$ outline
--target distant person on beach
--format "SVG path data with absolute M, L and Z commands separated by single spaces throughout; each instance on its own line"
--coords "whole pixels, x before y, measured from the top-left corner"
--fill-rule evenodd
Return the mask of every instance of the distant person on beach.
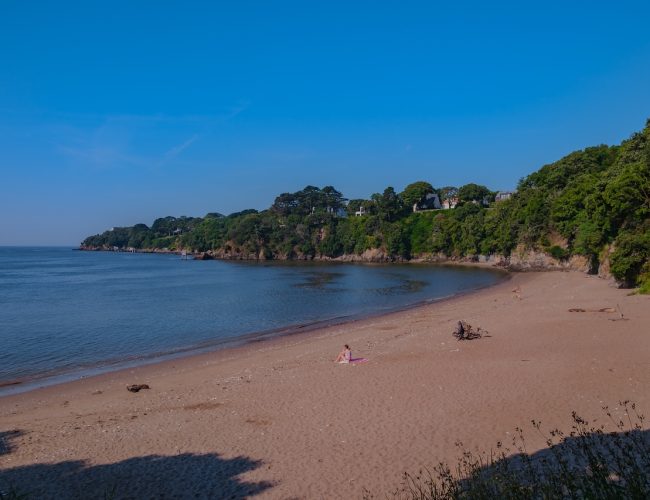
M 338 355 L 335 361 L 335 362 L 345 364 L 349 364 L 351 360 L 351 351 L 349 345 L 345 344 L 343 349 Z

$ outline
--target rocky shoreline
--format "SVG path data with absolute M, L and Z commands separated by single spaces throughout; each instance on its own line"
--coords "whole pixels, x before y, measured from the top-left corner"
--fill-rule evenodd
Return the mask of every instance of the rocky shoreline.
M 200 252 L 189 250 L 176 250 L 151 248 L 139 249 L 131 248 L 125 249 L 117 248 L 79 246 L 80 251 L 107 251 L 139 253 L 171 254 L 188 256 L 195 260 L 258 261 L 307 261 L 330 262 L 387 263 L 426 263 L 472 265 L 482 265 L 516 272 L 535 271 L 564 271 L 573 270 L 595 275 L 603 279 L 614 280 L 609 270 L 609 250 L 597 267 L 585 256 L 575 255 L 565 259 L 558 259 L 545 252 L 519 248 L 508 256 L 498 254 L 455 257 L 441 253 L 433 254 L 421 254 L 409 259 L 389 255 L 381 249 L 369 249 L 360 254 L 345 254 L 334 258 L 321 255 L 314 256 L 297 252 L 290 255 L 284 254 L 268 254 L 263 251 L 256 253 L 233 249 L 229 250 L 221 249 L 212 251 Z

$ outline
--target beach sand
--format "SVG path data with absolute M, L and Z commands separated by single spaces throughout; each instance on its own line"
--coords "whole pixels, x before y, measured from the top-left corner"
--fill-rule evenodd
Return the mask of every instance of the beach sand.
M 231 349 L 98 376 L 0 399 L 0 489 L 12 483 L 17 490 L 39 498 L 93 497 L 138 498 L 184 497 L 199 498 L 361 498 L 364 488 L 381 497 L 399 486 L 402 474 L 458 457 L 457 440 L 470 450 L 489 450 L 499 441 L 509 442 L 517 425 L 526 431 L 528 452 L 543 448 L 545 443 L 529 424 L 531 419 L 541 420 L 543 428 L 570 428 L 572 410 L 597 423 L 605 422 L 602 406 L 607 404 L 618 417 L 620 400 L 633 399 L 641 410 L 650 415 L 650 298 L 615 288 L 611 282 L 576 272 L 514 273 L 511 279 L 485 290 L 435 304 Z M 489 331 L 489 337 L 459 343 L 451 335 L 459 318 Z M 353 356 L 370 358 L 366 364 L 337 366 L 332 361 L 345 342 L 351 345 Z M 128 393 L 126 385 L 145 382 L 151 389 Z M 602 308 L 617 308 L 617 303 L 627 320 L 619 320 L 620 312 L 594 312 Z M 569 308 L 583 308 L 586 312 L 568 312 Z

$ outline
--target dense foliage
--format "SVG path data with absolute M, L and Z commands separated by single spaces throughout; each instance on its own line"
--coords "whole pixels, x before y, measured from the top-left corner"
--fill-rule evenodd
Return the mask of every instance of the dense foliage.
M 494 193 L 484 186 L 470 184 L 458 187 L 448 186 L 437 189 L 425 181 L 414 182 L 399 194 L 391 186 L 367 199 L 346 200 L 332 185 L 322 188 L 309 186 L 298 192 L 280 194 L 269 209 L 263 211 L 247 210 L 227 216 L 212 212 L 203 218 L 167 217 L 156 220 L 150 228 L 143 224 L 111 230 L 84 240 L 83 247 L 154 249 L 211 251 L 219 256 L 245 258 L 334 258 L 347 254 L 362 254 L 368 250 L 377 249 L 390 258 L 403 259 L 439 254 L 451 257 L 497 254 L 507 256 L 520 249 L 544 251 L 560 261 L 579 254 L 588 258 L 594 271 L 607 258 L 613 276 L 626 284 L 647 286 L 650 276 L 650 120 L 646 128 L 618 146 L 598 146 L 575 152 L 550 165 L 545 166 L 520 181 L 516 193 L 509 199 L 495 203 Z M 461 200 L 456 209 L 413 212 L 411 207 L 430 193 L 437 193 L 441 200 L 453 196 Z

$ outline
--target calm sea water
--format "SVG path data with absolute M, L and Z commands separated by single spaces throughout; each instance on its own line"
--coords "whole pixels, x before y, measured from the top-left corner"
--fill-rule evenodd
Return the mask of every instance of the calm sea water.
M 294 263 L 247 263 L 181 260 L 178 256 L 74 251 L 68 248 L 5 248 L 0 248 L 0 386 L 14 380 L 25 381 L 66 374 L 71 378 L 102 369 L 158 358 L 162 355 L 216 347 L 262 332 L 323 321 L 368 315 L 398 309 L 420 302 L 438 299 L 493 284 L 504 277 L 501 273 L 482 269 L 418 265 L 381 265 Z

